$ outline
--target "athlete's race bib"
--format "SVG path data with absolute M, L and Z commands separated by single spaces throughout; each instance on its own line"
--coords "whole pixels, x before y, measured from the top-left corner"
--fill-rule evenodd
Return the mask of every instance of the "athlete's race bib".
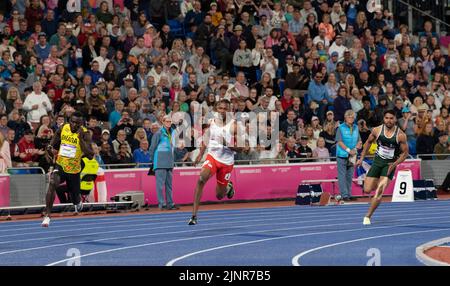
M 395 154 L 395 149 L 385 147 L 380 145 L 378 150 L 379 154 L 382 158 L 389 159 L 393 159 Z
M 64 144 L 61 144 L 59 155 L 70 158 L 75 158 L 76 154 L 76 146 Z

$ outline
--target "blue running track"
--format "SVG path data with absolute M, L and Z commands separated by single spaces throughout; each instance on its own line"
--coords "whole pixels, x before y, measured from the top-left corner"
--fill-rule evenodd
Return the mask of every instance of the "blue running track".
M 138 215 L 53 219 L 48 229 L 42 228 L 39 221 L 6 222 L 0 224 L 0 265 L 73 265 L 76 260 L 83 266 L 98 265 L 173 265 L 177 266 L 206 265 L 238 265 L 242 266 L 279 265 L 366 265 L 376 252 L 380 265 L 422 265 L 415 257 L 415 249 L 418 245 L 450 235 L 450 201 L 421 201 L 412 203 L 383 203 L 373 217 L 371 226 L 362 226 L 362 219 L 368 208 L 368 204 L 360 204 L 320 207 L 302 207 L 298 206 L 269 208 L 203 211 L 199 212 L 199 224 L 195 226 L 186 225 L 191 213 L 183 212 Z

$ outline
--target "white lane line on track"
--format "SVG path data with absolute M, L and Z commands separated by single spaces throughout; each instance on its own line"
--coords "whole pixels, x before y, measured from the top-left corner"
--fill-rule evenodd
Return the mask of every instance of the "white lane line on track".
M 107 253 L 125 250 L 129 249 L 138 248 L 155 245 L 177 242 L 220 237 L 233 236 L 247 234 L 260 233 L 264 233 L 278 231 L 285 231 L 312 228 L 331 226 L 335 226 L 337 224 L 329 224 L 331 225 L 312 226 L 292 228 L 275 229 L 258 231 L 215 235 L 185 238 L 155 242 L 143 244 L 134 245 L 118 248 L 109 249 L 90 253 L 78 256 L 65 259 L 48 264 L 46 266 L 52 266 L 68 261 L 72 259 L 77 259 Z M 363 230 L 384 229 L 399 227 L 407 227 L 409 226 L 424 225 L 415 223 L 416 224 L 405 224 L 386 226 L 366 228 L 331 231 L 301 234 L 277 237 L 277 238 L 264 239 L 260 240 L 243 242 L 244 243 L 235 244 L 211 249 L 213 250 L 222 248 L 231 247 L 236 245 L 247 244 L 273 240 L 277 240 L 286 238 L 306 236 L 325 234 L 335 233 L 350 232 Z M 345 223 L 340 225 L 359 225 L 362 223 Z M 402 219 L 397 221 L 402 221 L 421 220 L 421 219 Z M 172 264 L 181 259 L 174 259 Z M 211 250 L 204 250 L 201 252 L 206 252 L 211 251 Z M 424 218 L 423 219 L 428 219 L 433 217 Z M 442 216 L 438 216 L 440 217 L 435 218 L 442 218 Z M 424 224 L 430 224 L 428 222 Z
M 164 222 L 171 222 L 170 219 L 177 218 L 179 217 L 171 216 L 163 219 L 159 218 L 130 219 L 122 220 L 114 220 L 105 223 L 99 222 L 95 222 L 87 224 L 82 223 L 66 224 L 53 226 L 48 230 L 43 230 L 39 223 L 35 223 L 36 226 L 32 228 L 40 231 L 34 232 L 18 233 L 10 235 L 0 235 L 0 238 L 10 237 L 14 237 L 22 235 L 36 234 L 47 233 L 53 233 L 55 228 L 67 231 L 71 231 L 78 226 L 84 226 L 101 225 L 101 226 L 114 224 L 113 228 L 116 227 L 120 227 L 119 224 L 124 223 L 143 221 L 148 222 L 156 222 L 161 221 L 161 225 Z M 295 207 L 289 207 L 286 212 L 281 213 L 297 213 L 307 215 L 320 215 L 329 213 L 338 214 L 350 210 L 366 209 L 366 205 L 364 208 L 354 207 L 340 208 L 327 207 L 319 209 L 318 208 L 310 211 L 301 210 Z M 227 217 L 227 219 L 243 216 L 246 216 L 251 213 L 238 213 L 234 215 L 227 214 L 210 216 L 214 218 Z M 414 207 L 395 207 L 390 206 L 387 210 L 391 209 L 396 210 L 417 210 L 417 205 Z M 279 213 L 278 209 L 268 212 L 254 212 L 254 214 L 259 216 L 264 215 L 269 215 L 274 212 Z M 8 232 L 22 230 L 30 230 L 28 226 L 27 228 L 17 229 L 4 229 L 3 232 Z M 447 206 L 428 206 L 421 207 L 418 209 L 433 209 Z M 79 228 L 80 231 L 96 229 L 101 229 L 104 227 L 90 227 L 86 228 Z M 448 205 L 449 209 L 450 205 Z
M 162 221 L 169 220 L 172 218 L 182 217 L 187 217 L 187 212 L 176 212 L 172 213 L 152 214 L 144 214 L 139 216 L 131 215 L 116 216 L 108 218 L 101 218 L 97 220 L 95 217 L 91 218 L 86 218 L 72 219 L 66 218 L 52 217 L 52 228 L 58 228 L 65 227 L 67 223 L 72 223 L 71 226 L 82 225 L 87 225 L 110 224 L 120 222 L 126 222 L 130 221 L 143 220 Z M 8 222 L 0 223 L 0 227 L 4 226 L 0 231 L 1 232 L 7 232 L 13 230 L 26 230 L 30 228 L 24 228 L 24 226 L 29 226 L 37 228 L 40 224 L 38 223 L 39 219 L 38 218 L 33 221 L 22 222 L 16 222 L 16 224 L 8 228 Z M 235 214 L 240 215 L 255 213 L 259 212 L 255 210 L 254 212 L 248 211 L 240 211 Z M 210 216 L 225 217 L 231 214 L 214 214 L 207 214 Z M 289 211 L 289 208 L 293 208 L 291 205 L 282 211 Z M 12 228 L 15 226 L 19 226 L 21 228 Z
M 125 214 L 109 216 L 101 215 L 92 215 L 85 217 L 79 217 L 75 219 L 74 218 L 53 216 L 52 219 L 54 223 L 58 223 L 76 222 L 86 224 L 93 222 L 95 223 L 99 221 L 126 221 L 148 217 L 152 217 L 158 219 L 181 216 L 185 216 L 191 212 L 185 211 L 166 211 L 168 212 L 156 213 L 150 213 L 137 215 L 130 212 Z M 296 206 L 292 205 L 293 206 L 277 206 L 270 208 L 244 208 L 240 209 L 218 210 L 208 210 L 200 211 L 200 213 L 205 213 L 209 216 L 219 215 L 220 216 L 224 216 L 227 214 L 221 214 L 224 212 L 229 212 L 241 214 L 256 212 L 263 210 L 269 210 L 280 209 L 281 211 L 292 209 Z M 33 221 L 4 221 L 0 222 L 0 228 L 8 228 L 6 229 L 0 229 L 0 231 L 4 231 L 15 230 L 11 228 L 17 226 L 22 227 L 26 225 L 35 226 L 39 218 L 33 218 Z
M 156 218 L 149 217 L 141 219 L 135 219 L 113 220 L 110 222 L 103 223 L 103 222 L 96 223 L 96 222 L 87 224 L 81 223 L 76 223 L 70 224 L 65 220 L 63 225 L 53 225 L 48 229 L 44 229 L 39 225 L 41 224 L 36 222 L 32 225 L 33 227 L 31 229 L 41 230 L 40 231 L 31 233 L 26 233 L 10 235 L 0 235 L 0 238 L 28 234 L 41 234 L 52 232 L 52 229 L 59 228 L 67 228 L 66 232 L 67 231 L 71 231 L 78 226 L 84 226 L 101 225 L 101 227 L 84 228 L 79 230 L 84 230 L 102 228 L 106 225 L 115 225 L 112 227 L 117 227 L 118 224 L 123 224 L 131 222 L 144 221 L 149 223 L 156 222 L 160 222 L 160 224 L 164 224 L 173 222 L 173 219 L 177 219 L 182 217 L 187 221 L 190 216 L 182 215 L 184 216 L 173 216 L 162 218 Z M 219 220 L 223 221 L 223 218 L 228 218 L 247 217 L 250 215 L 254 215 L 260 217 L 262 213 L 260 212 L 253 212 L 251 213 L 240 213 L 231 215 L 229 214 L 218 215 L 208 216 L 208 220 Z M 20 230 L 30 230 L 30 226 L 26 228 L 16 229 L 7 229 L 1 230 L 4 232 L 8 232 Z M 271 215 L 272 213 L 276 214 L 280 213 L 277 209 L 269 212 L 264 212 L 264 214 Z M 318 214 L 317 212 L 302 213 L 308 215 Z M 296 211 L 288 212 L 282 213 L 291 213 Z
M 92 225 L 103 224 L 102 221 L 112 221 L 107 224 L 140 220 L 148 220 L 144 217 L 152 217 L 153 220 L 163 220 L 181 216 L 184 217 L 191 212 L 175 212 L 173 213 L 166 213 L 150 214 L 118 216 L 109 217 L 107 216 L 99 216 L 73 219 L 54 217 L 53 220 L 54 221 L 53 228 L 60 227 L 65 227 L 65 225 L 60 225 L 58 224 L 74 223 L 69 226 L 82 225 Z M 200 214 L 204 214 L 210 217 L 229 217 L 230 215 L 241 214 L 260 213 L 267 210 L 270 211 L 284 211 L 288 212 L 293 211 L 298 212 L 309 211 L 305 208 L 293 205 L 291 206 L 279 206 L 268 208 L 253 208 L 221 210 L 200 210 Z M 441 200 L 437 201 L 419 201 L 411 203 L 396 203 L 382 204 L 379 209 L 407 209 L 427 206 L 428 205 L 448 205 L 450 208 L 450 201 Z M 13 230 L 27 230 L 30 228 L 23 228 L 25 226 L 33 226 L 37 228 L 39 219 L 33 221 L 19 222 L 4 222 L 0 223 L 0 232 L 7 232 Z M 355 205 L 327 206 L 316 208 L 314 213 L 318 212 L 339 211 L 346 208 L 355 209 L 366 207 L 368 203 L 361 205 Z M 12 228 L 16 226 L 22 227 L 22 228 Z
M 313 235 L 318 235 L 336 233 L 350 232 L 364 230 L 368 230 L 368 228 L 361 228 L 359 229 L 355 229 L 335 231 L 322 232 L 307 234 L 292 235 L 275 238 L 270 238 L 250 241 L 232 244 L 211 248 L 206 249 L 190 253 L 173 259 L 168 262 L 165 266 L 173 266 L 177 262 L 184 259 L 200 254 L 204 253 L 218 250 L 226 248 L 252 244 L 270 241 L 276 240 L 283 239 L 298 237 Z M 370 230 L 377 229 L 385 229 L 397 227 L 413 226 L 420 225 L 424 224 L 410 224 L 408 225 L 398 225 L 386 227 L 382 227 L 370 228 Z M 440 229 L 440 231 L 445 230 L 450 230 L 450 227 L 446 228 Z M 424 232 L 430 232 L 429 231 L 421 231 Z M 449 220 L 445 222 L 450 222 Z M 437 230 L 432 230 L 435 231 Z
M 44 237 L 27 239 L 8 241 L 0 241 L 0 245 L 2 244 L 22 242 L 64 238 L 69 237 L 75 237 L 108 233 L 117 233 L 129 231 L 137 231 L 132 228 L 130 229 L 122 229 L 114 231 L 105 231 L 105 227 L 96 227 L 92 228 L 84 228 L 82 231 L 93 229 L 104 229 L 101 232 L 87 233 L 76 235 L 52 236 L 46 236 Z M 152 224 L 144 223 L 127 225 L 128 227 L 145 226 L 155 229 L 178 228 L 180 223 L 185 223 L 184 219 L 183 220 L 170 222 L 170 226 L 166 223 Z M 74 228 L 70 228 L 69 230 L 49 231 L 42 231 L 8 235 L 0 236 L 0 238 L 15 237 L 26 235 L 32 235 L 39 234 L 46 235 L 50 233 L 55 233 L 68 232 L 72 233 Z M 261 219 L 251 220 L 250 216 L 245 217 L 245 222 L 254 221 L 263 221 L 281 219 L 286 217 L 290 218 L 293 214 L 270 215 L 268 219 Z M 224 221 L 220 219 L 220 223 L 206 224 L 201 224 L 204 225 L 217 225 L 215 224 L 226 225 L 239 223 L 243 222 L 241 220 L 233 221 Z M 393 209 L 395 210 L 382 213 L 384 214 L 397 214 L 408 213 L 411 211 Z M 339 212 L 339 215 L 346 214 L 354 214 L 356 211 L 347 209 L 347 210 Z M 325 217 L 329 216 L 336 217 L 336 212 L 331 214 L 321 214 L 320 217 Z M 294 217 L 298 216 L 303 219 L 308 219 L 309 216 L 300 213 Z M 447 207 L 432 207 L 435 212 L 441 208 L 445 209 Z M 124 227 L 122 225 L 107 227 L 109 228 L 122 228 Z M 311 217 L 315 218 L 319 215 L 316 213 L 311 213 Z M 215 219 L 205 219 L 205 221 L 218 221 Z M 261 218 L 261 214 L 255 214 L 257 218 Z M 160 225 L 165 225 L 160 227 L 154 225 Z M 417 213 L 415 209 L 413 215 Z M 428 208 L 424 210 L 428 212 Z
M 293 266 L 301 266 L 300 262 L 300 258 L 304 257 L 304 256 L 313 252 L 327 248 L 333 247 L 346 244 L 349 244 L 362 241 L 377 239 L 382 238 L 400 236 L 405 235 L 422 233 L 435 232 L 447 230 L 450 230 L 450 226 L 449 228 L 445 228 L 430 230 L 415 231 L 389 234 L 374 236 L 350 240 L 334 243 L 325 245 L 311 249 L 308 250 L 300 253 L 292 258 L 291 262 Z
M 161 235 L 187 233 L 201 231 L 209 231 L 222 230 L 223 227 L 216 229 L 198 229 L 182 231 L 168 232 L 164 232 L 138 235 L 130 236 L 106 238 L 93 240 L 87 240 L 57 244 L 35 247 L 27 248 L 23 248 L 19 249 L 0 252 L 0 255 L 10 254 L 14 253 L 31 251 L 70 245 L 97 242 L 104 241 L 108 241 L 122 239 L 132 239 L 141 237 L 145 237 Z M 274 224 L 252 224 L 248 225 L 242 225 L 234 227 L 227 227 L 230 229 L 236 229 L 248 227 L 263 226 L 269 226 Z M 337 219 L 330 219 L 310 220 L 307 222 L 326 222 L 338 220 L 341 220 L 341 218 Z M 276 225 L 284 225 L 297 224 L 298 220 L 294 222 L 275 223 Z M 336 223 L 330 224 L 314 226 L 310 226 L 311 228 L 331 226 L 336 226 Z M 383 218 L 387 217 L 398 216 L 398 212 L 391 215 L 382 215 Z M 349 225 L 360 224 L 358 223 L 350 223 L 346 224 L 339 224 L 342 225 Z M 214 225 L 218 224 L 223 226 L 223 223 L 216 223 L 207 225 Z M 414 215 L 423 216 L 423 214 L 411 214 L 408 216 Z M 260 220 L 253 220 L 256 221 L 267 221 L 267 219 L 262 219 Z M 302 227 L 301 229 L 306 229 L 310 227 Z M 151 231 L 155 230 L 157 228 L 152 228 Z M 295 218 L 297 217 L 290 217 L 290 219 Z M 146 229 L 141 230 L 148 230 L 148 228 L 144 228 Z M 278 218 L 273 220 L 279 220 Z M 246 222 L 250 222 L 248 219 Z M 179 227 L 178 225 L 173 227 Z M 292 228 L 294 229 L 298 229 L 300 228 Z M 407 219 L 410 220 L 415 220 L 413 219 Z

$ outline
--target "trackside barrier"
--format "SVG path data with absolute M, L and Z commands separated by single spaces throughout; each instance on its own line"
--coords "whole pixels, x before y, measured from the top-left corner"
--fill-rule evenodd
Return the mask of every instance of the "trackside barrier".
M 333 193 L 333 184 L 337 187 L 334 191 L 338 191 L 337 184 L 331 182 L 337 179 L 337 169 L 336 162 L 317 162 L 262 165 L 258 164 L 250 165 L 236 165 L 231 175 L 236 191 L 233 201 L 240 201 L 288 199 L 295 198 L 298 186 L 305 180 L 323 180 L 322 187 L 324 192 Z M 157 203 L 155 176 L 147 176 L 148 168 L 140 165 L 140 168 L 122 169 L 106 169 L 104 175 L 107 186 L 107 193 L 106 200 L 110 202 L 110 198 L 120 193 L 132 190 L 144 192 L 146 203 L 153 205 Z M 200 167 L 184 167 L 173 169 L 173 188 L 175 204 L 191 204 L 194 196 L 194 191 L 200 172 Z M 414 180 L 421 179 L 421 160 L 415 159 L 405 161 L 396 170 L 408 169 L 412 171 Z M 217 202 L 215 194 L 216 181 L 214 176 L 206 185 L 202 200 L 204 202 Z M 10 197 L 10 192 L 7 186 L 10 181 L 0 176 L 0 206 L 12 206 L 5 197 Z M 355 181 L 352 187 L 352 193 L 355 197 L 364 195 L 360 185 Z M 393 184 L 385 192 L 386 196 L 392 194 Z M 21 180 L 28 180 L 27 175 L 21 175 Z M 37 185 L 33 185 L 35 191 Z
M 45 204 L 45 200 L 47 188 L 47 177 L 44 170 L 39 167 L 22 167 L 20 168 L 8 168 L 7 171 L 9 174 L 9 206 L 37 205 L 41 204 Z
M 237 201 L 289 199 L 295 198 L 298 186 L 305 180 L 335 180 L 337 176 L 337 169 L 336 162 L 323 162 L 321 163 L 283 164 L 263 165 L 239 165 L 234 167 L 231 177 L 236 193 L 232 200 Z M 146 202 L 152 205 L 157 203 L 155 176 L 147 176 L 147 169 L 127 169 L 105 170 L 105 177 L 108 187 L 108 199 L 122 192 L 133 190 L 139 190 L 144 192 Z M 173 175 L 173 193 L 175 204 L 192 204 L 194 195 L 194 191 L 200 172 L 200 167 L 174 168 Z M 420 160 L 415 159 L 406 161 L 399 166 L 396 171 L 407 169 L 412 171 L 413 179 L 420 179 Z M 215 191 L 216 181 L 214 176 L 206 185 L 203 193 L 202 202 L 217 202 Z M 354 182 L 351 193 L 355 196 L 363 196 L 362 187 Z M 322 188 L 324 192 L 332 193 L 332 182 L 322 183 Z M 384 194 L 388 195 L 392 194 L 394 184 L 391 184 Z
M 423 179 L 428 179 L 433 180 L 435 185 L 438 186 L 442 185 L 447 175 L 450 171 L 450 159 L 443 160 L 439 160 L 433 159 L 435 160 L 422 160 L 421 164 L 422 176 Z M 420 155 L 417 157 L 422 157 L 426 155 Z M 430 156 L 432 155 L 428 155 L 426 156 Z

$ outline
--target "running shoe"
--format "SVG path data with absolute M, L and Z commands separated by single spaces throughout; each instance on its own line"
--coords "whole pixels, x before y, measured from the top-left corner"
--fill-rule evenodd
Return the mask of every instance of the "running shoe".
M 371 223 L 370 218 L 366 217 L 364 217 L 363 221 L 363 225 L 371 225 Z
M 197 217 L 196 216 L 192 216 L 190 220 L 189 221 L 188 225 L 196 225 L 197 223 Z
M 75 209 L 75 213 L 81 212 L 83 208 L 83 204 L 81 200 L 79 203 L 80 204 L 74 205 Z
M 50 217 L 46 216 L 45 216 L 43 221 L 41 225 L 43 227 L 48 227 L 50 223 Z
M 234 187 L 232 182 L 230 182 L 232 181 L 228 182 L 227 188 L 227 192 L 226 194 L 228 199 L 234 198 L 233 197 L 235 193 Z

